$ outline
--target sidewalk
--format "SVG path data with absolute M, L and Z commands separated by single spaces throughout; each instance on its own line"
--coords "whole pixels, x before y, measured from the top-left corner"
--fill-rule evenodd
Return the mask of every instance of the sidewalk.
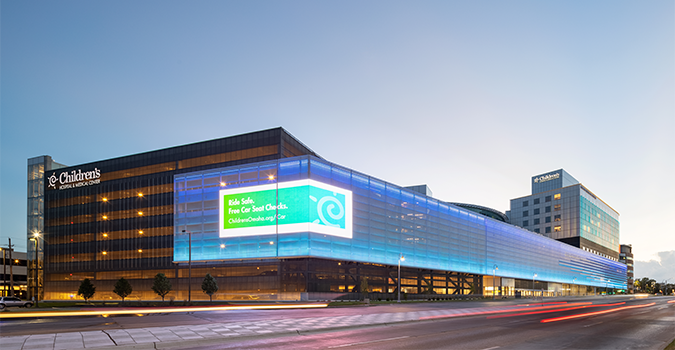
M 358 327 L 417 321 L 430 318 L 467 316 L 511 309 L 513 306 L 492 306 L 482 308 L 448 309 L 440 309 L 421 311 L 328 317 L 293 318 L 277 320 L 250 322 L 233 322 L 183 326 L 157 327 L 80 332 L 0 337 L 3 350 L 60 349 L 84 349 L 101 348 L 124 349 L 149 349 L 179 347 L 187 341 L 191 346 L 213 343 L 224 338 L 251 337 L 274 334 L 295 333 L 336 329 L 345 329 Z

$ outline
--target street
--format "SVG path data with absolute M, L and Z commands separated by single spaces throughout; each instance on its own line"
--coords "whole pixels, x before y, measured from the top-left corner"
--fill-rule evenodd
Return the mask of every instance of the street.
M 161 314 L 143 314 L 116 316 L 62 317 L 2 320 L 3 349 L 51 349 L 115 347 L 201 349 L 327 349 L 331 348 L 400 349 L 407 348 L 452 349 L 663 349 L 675 336 L 675 297 L 638 298 L 615 296 L 607 297 L 531 300 L 472 301 L 447 303 L 408 303 L 373 306 L 340 307 L 309 309 L 208 311 Z

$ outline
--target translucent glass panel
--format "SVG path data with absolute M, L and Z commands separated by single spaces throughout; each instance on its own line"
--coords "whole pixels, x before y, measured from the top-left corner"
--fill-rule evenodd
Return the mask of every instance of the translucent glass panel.
M 606 247 L 610 247 L 617 252 L 619 245 L 619 221 L 615 219 L 609 214 L 591 202 L 582 195 L 580 197 L 581 235 L 582 237 Z
M 308 240 L 307 233 L 288 235 L 267 235 L 227 238 L 219 237 L 219 210 L 218 194 L 220 190 L 261 185 L 307 178 L 308 159 L 296 159 L 292 160 L 264 162 L 238 167 L 216 169 L 179 175 L 174 176 L 174 231 L 174 261 L 186 261 L 190 258 L 194 261 L 285 256 L 307 255 Z M 188 249 L 190 238 L 192 242 L 191 258 Z
M 536 272 L 538 280 L 565 283 L 573 282 L 601 286 L 608 281 L 617 288 L 622 287 L 619 277 L 623 272 L 625 282 L 625 266 L 519 228 L 499 222 L 421 194 L 309 156 L 184 174 L 175 176 L 175 239 L 174 261 L 188 261 L 188 234 L 183 234 L 181 230 L 192 231 L 192 260 L 204 260 L 307 256 L 395 265 L 403 257 L 402 266 L 479 274 L 490 274 L 495 264 L 499 266 L 499 277 L 531 279 Z M 227 238 L 220 238 L 218 234 L 218 219 L 217 196 L 220 188 L 231 188 L 294 180 L 307 178 L 352 191 L 353 200 L 353 239 L 307 232 Z

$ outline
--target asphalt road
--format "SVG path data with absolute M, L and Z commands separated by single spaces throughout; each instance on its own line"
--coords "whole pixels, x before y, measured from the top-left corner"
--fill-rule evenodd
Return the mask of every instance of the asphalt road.
M 207 324 L 215 322 L 232 322 L 274 320 L 294 318 L 344 316 L 415 311 L 444 308 L 469 308 L 528 303 L 528 299 L 516 300 L 512 299 L 496 301 L 471 301 L 420 303 L 407 303 L 383 305 L 366 307 L 336 307 L 316 309 L 258 310 L 243 310 L 211 311 L 186 313 L 125 315 L 104 317 L 99 316 L 77 317 L 60 317 L 25 319 L 9 320 L 2 320 L 2 335 L 6 336 L 30 334 L 38 334 L 117 329 L 129 329 L 147 327 L 167 327 L 171 326 Z
M 364 349 L 477 349 L 482 350 L 515 349 L 663 349 L 675 336 L 675 303 L 666 303 L 675 299 L 668 297 L 651 297 L 647 299 L 634 299 L 627 297 L 588 298 L 586 299 L 572 298 L 565 304 L 552 304 L 533 313 L 531 300 L 518 300 L 444 303 L 416 303 L 375 306 L 319 309 L 210 311 L 189 313 L 159 314 L 147 314 L 132 316 L 88 317 L 68 317 L 2 320 L 2 336 L 30 334 L 72 332 L 94 330 L 127 329 L 215 323 L 358 315 L 404 312 L 437 309 L 477 308 L 493 306 L 513 306 L 513 312 L 453 318 L 438 318 L 393 325 L 356 328 L 350 330 L 303 332 L 298 335 L 274 335 L 251 338 L 232 338 L 205 345 L 195 345 L 192 349 Z M 546 323 L 541 321 L 557 317 L 607 311 L 611 312 Z M 569 304 L 585 303 L 577 309 Z M 181 348 L 189 348 L 190 344 L 179 344 Z M 161 349 L 173 344 L 159 344 Z M 529 303 L 527 308 L 518 306 Z
M 671 298 L 651 298 L 647 300 L 627 302 L 626 306 L 655 303 L 653 306 L 643 307 L 546 323 L 541 320 L 592 312 L 584 309 L 537 314 L 510 314 L 506 317 L 477 316 L 436 320 L 353 330 L 240 341 L 233 339 L 220 345 L 189 348 L 194 350 L 211 349 L 408 349 L 477 349 L 481 350 L 512 349 L 656 349 L 661 350 L 675 338 L 675 303 L 666 304 Z M 597 307 L 593 312 L 612 309 L 614 307 Z

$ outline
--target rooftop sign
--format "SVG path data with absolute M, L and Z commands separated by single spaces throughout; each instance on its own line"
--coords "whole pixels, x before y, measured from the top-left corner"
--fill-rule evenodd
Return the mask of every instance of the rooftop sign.
M 560 178 L 560 174 L 558 173 L 553 173 L 555 174 L 550 174 L 539 176 L 534 178 L 534 183 L 540 183 L 556 179 Z
M 82 172 L 81 169 L 75 170 L 68 172 L 62 172 L 57 175 L 55 171 L 48 179 L 48 188 L 52 188 L 61 190 L 86 186 L 100 184 L 101 171 L 97 168 L 95 168 L 90 171 Z

